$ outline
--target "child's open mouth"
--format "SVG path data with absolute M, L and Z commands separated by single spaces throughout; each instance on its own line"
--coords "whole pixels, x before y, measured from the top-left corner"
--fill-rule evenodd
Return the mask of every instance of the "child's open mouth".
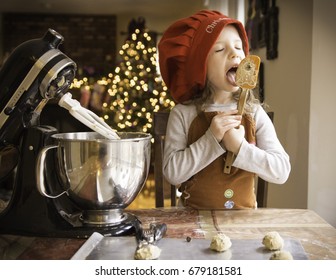
M 237 66 L 233 66 L 235 67 L 230 68 L 227 73 L 226 75 L 229 82 L 231 84 L 234 86 L 237 86 L 236 81 L 236 72 L 238 67 Z

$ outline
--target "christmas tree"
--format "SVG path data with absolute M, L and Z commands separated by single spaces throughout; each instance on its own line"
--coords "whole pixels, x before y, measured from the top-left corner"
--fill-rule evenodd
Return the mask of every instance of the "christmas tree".
M 153 112 L 173 107 L 175 104 L 171 98 L 167 89 L 158 71 L 157 50 L 156 46 L 155 33 L 149 32 L 145 26 L 145 22 L 141 17 L 137 20 L 132 20 L 129 26 L 128 36 L 125 42 L 119 51 L 120 61 L 113 74 L 113 78 L 108 89 L 108 98 L 103 104 L 102 116 L 106 123 L 118 131 L 134 131 L 152 133 Z

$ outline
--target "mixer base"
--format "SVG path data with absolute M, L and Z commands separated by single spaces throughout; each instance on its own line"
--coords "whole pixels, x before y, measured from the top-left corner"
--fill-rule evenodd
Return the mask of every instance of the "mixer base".
M 130 235 L 135 233 L 137 228 L 139 227 L 140 222 L 137 217 L 129 213 L 124 213 L 124 218 L 121 223 L 116 224 L 112 224 L 96 228 L 96 231 L 104 235 L 105 236 L 117 236 Z
M 128 213 L 123 213 L 124 217 L 122 222 L 114 224 L 99 225 L 85 224 L 79 227 L 75 227 L 68 231 L 66 235 L 71 235 L 77 238 L 86 238 L 90 237 L 92 233 L 97 232 L 107 237 L 110 236 L 124 236 L 131 235 L 135 234 L 141 223 L 135 215 Z
M 107 209 L 103 210 L 86 210 L 82 211 L 82 213 L 80 217 L 82 223 L 88 226 L 99 226 L 114 225 L 119 224 L 127 220 L 129 215 L 124 213 L 122 209 Z
M 136 235 L 140 227 L 141 223 L 135 215 L 128 213 L 124 213 L 125 218 L 120 223 L 101 225 L 97 226 L 81 224 L 77 221 L 76 225 L 70 223 L 60 217 L 60 215 L 56 215 L 50 219 L 50 216 L 46 218 L 43 216 L 38 217 L 39 222 L 38 224 L 30 221 L 31 214 L 27 212 L 19 213 L 20 215 L 13 211 L 9 211 L 4 214 L 0 213 L 0 234 L 7 234 L 29 236 L 67 238 L 89 238 L 95 231 L 105 236 L 121 236 Z M 19 218 L 19 221 L 15 220 Z

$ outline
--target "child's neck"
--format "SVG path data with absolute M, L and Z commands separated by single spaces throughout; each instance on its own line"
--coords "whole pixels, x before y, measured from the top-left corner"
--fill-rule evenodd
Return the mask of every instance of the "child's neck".
M 233 96 L 231 92 L 222 92 L 213 94 L 212 99 L 213 104 L 225 104 L 232 103 L 234 99 L 233 100 Z

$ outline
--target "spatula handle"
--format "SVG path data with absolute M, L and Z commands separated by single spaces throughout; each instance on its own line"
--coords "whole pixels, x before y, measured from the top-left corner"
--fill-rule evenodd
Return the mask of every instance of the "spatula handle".
M 240 95 L 238 105 L 238 115 L 242 115 L 244 111 L 244 109 L 246 102 L 248 94 L 248 89 L 243 89 Z M 229 151 L 228 151 L 226 156 L 224 160 L 225 162 L 224 169 L 224 173 L 226 174 L 230 174 L 231 170 L 231 166 L 232 166 L 234 159 L 235 156 L 233 152 Z

